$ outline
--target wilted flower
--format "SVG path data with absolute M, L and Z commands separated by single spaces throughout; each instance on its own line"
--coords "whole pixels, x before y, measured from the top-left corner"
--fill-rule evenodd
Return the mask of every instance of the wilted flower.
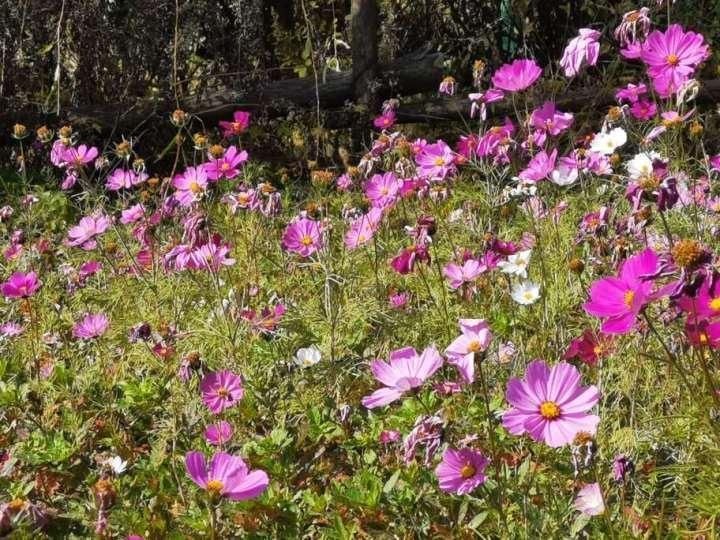
M 566 77 L 574 77 L 579 73 L 583 65 L 594 66 L 597 62 L 600 49 L 600 45 L 598 41 L 601 35 L 598 31 L 587 28 L 583 28 L 579 30 L 579 35 L 571 40 L 565 49 L 562 57 L 560 63 Z

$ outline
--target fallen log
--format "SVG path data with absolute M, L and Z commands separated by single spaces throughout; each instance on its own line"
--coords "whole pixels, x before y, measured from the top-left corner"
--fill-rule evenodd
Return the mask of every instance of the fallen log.
M 323 110 L 340 109 L 354 98 L 354 74 L 350 71 L 330 74 L 316 86 L 313 78 L 280 80 L 270 84 L 251 95 L 240 95 L 228 89 L 181 101 L 179 108 L 195 115 L 209 125 L 221 119 L 231 118 L 234 111 L 240 109 L 255 111 L 262 109 L 269 117 L 283 116 L 293 108 L 308 109 L 318 107 Z M 95 106 L 61 111 L 60 115 L 29 110 L 0 112 L 0 138 L 7 138 L 12 124 L 21 123 L 32 129 L 41 125 L 58 126 L 69 123 L 81 131 L 92 131 L 99 135 L 107 135 L 113 131 L 127 135 L 152 118 L 168 117 L 177 107 L 173 100 L 146 100 L 127 106 Z M 378 68 L 379 94 L 381 98 L 399 95 L 411 95 L 429 91 L 435 88 L 443 75 L 442 65 L 443 57 L 442 53 L 421 50 L 401 57 Z

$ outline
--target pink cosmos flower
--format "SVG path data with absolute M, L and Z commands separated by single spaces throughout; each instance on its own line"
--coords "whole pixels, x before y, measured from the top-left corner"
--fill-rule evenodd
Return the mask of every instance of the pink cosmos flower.
M 213 457 L 208 467 L 205 456 L 200 452 L 193 451 L 186 454 L 185 462 L 188 475 L 198 486 L 207 491 L 211 497 L 224 497 L 238 501 L 254 498 L 262 494 L 266 489 L 269 483 L 269 479 L 266 472 L 261 469 L 250 471 L 244 461 L 239 457 L 222 452 L 216 453 Z
M 533 60 L 525 59 L 517 59 L 511 63 L 503 65 L 496 71 L 492 77 L 492 82 L 494 87 L 509 92 L 516 92 L 524 90 L 531 86 L 542 74 L 542 70 Z
M 225 421 L 221 421 L 217 423 L 208 425 L 205 430 L 205 438 L 208 443 L 215 446 L 220 446 L 228 442 L 232 438 L 233 430 L 232 425 Z
M 410 294 L 406 292 L 397 292 L 389 295 L 388 300 L 389 305 L 392 309 L 397 310 L 404 310 L 407 306 L 410 298 Z
M 228 257 L 230 250 L 230 245 L 223 241 L 219 234 L 214 234 L 208 241 L 194 249 L 191 254 L 191 262 L 189 266 L 193 269 L 209 270 L 215 272 L 219 271 L 222 266 L 230 266 L 235 264 L 235 259 Z
M 657 105 L 652 101 L 644 99 L 640 99 L 634 102 L 630 108 L 630 112 L 633 117 L 638 120 L 645 121 L 651 120 L 657 113 Z
M 583 28 L 579 30 L 579 35 L 571 40 L 564 51 L 560 64 L 564 71 L 566 77 L 574 77 L 579 73 L 583 65 L 594 66 L 597 62 L 599 54 L 600 46 L 598 41 L 601 35 L 598 31 L 587 28 Z
M 233 145 L 227 149 L 222 157 L 217 159 L 210 156 L 209 162 L 204 164 L 206 175 L 209 180 L 218 180 L 223 178 L 228 179 L 234 179 L 239 173 L 241 168 L 248 159 L 248 151 L 238 151 L 237 147 Z
M 220 121 L 219 125 L 223 132 L 223 136 L 227 138 L 234 136 L 238 136 L 244 132 L 249 127 L 251 116 L 249 112 L 243 111 L 235 111 L 233 115 L 233 121 L 230 122 L 226 121 Z
M 344 241 L 345 245 L 349 250 L 353 250 L 368 243 L 373 237 L 378 227 L 379 222 L 382 216 L 382 211 L 373 207 L 370 212 L 364 214 L 352 221 L 349 229 L 344 236 Z
M 624 103 L 622 102 L 634 103 L 638 101 L 642 95 L 647 94 L 647 87 L 644 83 L 640 83 L 637 85 L 630 83 L 625 87 L 616 92 L 615 96 L 619 103 Z
M 629 60 L 633 60 L 640 59 L 642 54 L 642 44 L 639 42 L 628 43 L 625 47 L 619 50 L 621 56 Z
M 94 161 L 98 154 L 98 149 L 95 147 L 89 147 L 85 145 L 81 145 L 78 147 L 69 147 L 65 149 L 62 160 L 67 164 L 76 168 L 81 168 L 86 164 Z
M 519 173 L 519 178 L 534 182 L 538 182 L 548 178 L 552 173 L 555 167 L 558 151 L 555 149 L 549 154 L 544 150 L 535 155 L 528 164 L 526 168 Z
M 580 373 L 573 365 L 561 361 L 550 369 L 543 360 L 536 360 L 528 365 L 524 379 L 513 378 L 507 383 L 506 398 L 512 407 L 503 414 L 503 426 L 514 435 L 528 435 L 537 442 L 544 442 L 552 447 L 559 447 L 571 443 L 579 431 L 594 434 L 600 417 L 585 413 L 598 403 L 600 394 L 596 386 L 580 387 Z
M 394 351 L 390 354 L 389 363 L 382 360 L 376 360 L 371 363 L 371 370 L 375 378 L 386 386 L 362 398 L 362 404 L 367 408 L 374 408 L 386 405 L 401 398 L 403 394 L 413 389 L 421 387 L 427 379 L 431 377 L 443 365 L 443 360 L 434 346 L 430 346 L 425 349 L 420 356 L 413 347 L 405 347 Z
M 290 223 L 285 230 L 281 244 L 284 249 L 290 252 L 295 253 L 303 257 L 308 257 L 323 247 L 322 230 L 320 224 L 316 221 L 306 217 L 303 217 Z
M 195 167 L 189 167 L 181 174 L 176 175 L 173 179 L 173 185 L 176 189 L 174 197 L 180 205 L 187 207 L 198 201 L 203 195 L 207 189 L 208 183 L 208 177 L 205 169 L 202 165 Z
M 640 58 L 648 66 L 648 74 L 652 78 L 655 89 L 662 97 L 666 97 L 676 92 L 693 74 L 698 65 L 708 58 L 710 54 L 708 45 L 704 41 L 703 35 L 692 32 L 685 32 L 679 24 L 672 24 L 664 32 L 657 30 L 649 34 L 642 47 Z
M 609 277 L 598 280 L 593 283 L 590 290 L 590 300 L 582 306 L 588 314 L 605 319 L 601 327 L 602 332 L 612 334 L 625 334 L 631 331 L 635 324 L 637 315 L 646 304 L 653 299 L 653 282 L 642 278 L 652 276 L 658 271 L 660 262 L 656 253 L 651 249 L 647 249 L 629 258 L 623 263 L 618 277 Z
M 531 116 L 531 125 L 537 130 L 553 136 L 557 136 L 566 130 L 572 125 L 574 118 L 573 113 L 564 113 L 556 109 L 555 103 L 549 101 L 544 103 L 542 107 L 534 110 Z
M 416 156 L 416 162 L 419 168 L 419 173 L 423 176 L 434 179 L 443 179 L 455 172 L 455 154 L 449 146 L 442 140 L 439 140 L 432 144 L 425 145 L 422 149 Z
M 83 217 L 77 225 L 69 229 L 68 234 L 67 245 L 73 247 L 80 247 L 84 250 L 88 251 L 93 250 L 97 246 L 96 237 L 105 232 L 111 226 L 111 218 L 102 214 Z
M 213 414 L 219 414 L 224 410 L 233 406 L 241 400 L 244 394 L 244 389 L 242 383 L 242 378 L 229 370 L 224 370 L 217 372 L 210 372 L 205 375 L 200 384 L 200 389 L 204 403 Z
M 388 129 L 392 127 L 395 123 L 397 118 L 395 111 L 391 109 L 382 113 L 381 115 L 374 118 L 373 123 L 374 127 L 380 130 Z
M 16 272 L 11 275 L 8 280 L 0 285 L 0 290 L 5 298 L 12 299 L 27 298 L 36 293 L 41 284 L 35 272 L 32 271 L 28 273 Z
M 476 353 L 484 352 L 488 347 L 492 338 L 492 334 L 486 321 L 482 319 L 460 319 L 459 324 L 462 334 L 453 341 L 445 350 L 445 354 L 448 359 L 448 363 L 455 366 L 463 379 L 468 384 L 474 383 L 475 357 Z
M 601 490 L 598 483 L 586 484 L 580 491 L 579 491 L 573 504 L 574 508 L 579 511 L 588 516 L 595 516 L 603 514 L 605 511 L 605 506 Z
M 364 185 L 364 193 L 366 197 L 370 202 L 373 207 L 380 208 L 384 208 L 391 205 L 397 200 L 402 183 L 393 172 L 386 172 L 386 173 L 373 175 Z
M 83 280 L 94 275 L 99 272 L 102 268 L 102 264 L 100 262 L 91 260 L 84 263 L 78 268 L 78 276 Z
M 459 450 L 449 448 L 444 451 L 441 462 L 434 471 L 438 479 L 440 490 L 447 492 L 462 495 L 470 493 L 485 482 L 486 477 L 484 473 L 489 461 L 482 453 L 468 448 L 463 448 Z
M 402 435 L 397 431 L 393 430 L 383 430 L 380 434 L 378 438 L 379 442 L 385 445 L 393 443 L 399 441 Z
M 451 288 L 456 290 L 465 284 L 473 283 L 480 275 L 487 271 L 487 266 L 476 259 L 471 258 L 464 262 L 462 266 L 452 262 L 447 264 L 443 268 L 443 275 L 448 281 Z
M 478 114 L 483 121 L 485 121 L 487 116 L 487 104 L 488 104 L 500 101 L 504 98 L 504 91 L 497 89 L 491 88 L 484 92 L 474 93 L 468 94 L 468 98 L 471 102 L 470 117 L 473 118 Z
M 84 316 L 81 320 L 74 325 L 72 332 L 74 337 L 83 340 L 90 340 L 102 336 L 106 331 L 109 325 L 109 319 L 104 313 L 98 313 L 94 314 L 90 313 Z
M 7 338 L 19 336 L 24 332 L 25 328 L 18 323 L 10 321 L 0 324 L 0 335 Z
M 121 211 L 121 215 L 120 222 L 125 225 L 133 223 L 138 221 L 144 217 L 145 213 L 145 208 L 143 204 L 139 203 Z
M 106 189 L 113 191 L 117 191 L 121 189 L 127 189 L 140 184 L 146 181 L 149 176 L 143 172 L 139 174 L 129 169 L 118 168 L 108 175 L 106 182 Z

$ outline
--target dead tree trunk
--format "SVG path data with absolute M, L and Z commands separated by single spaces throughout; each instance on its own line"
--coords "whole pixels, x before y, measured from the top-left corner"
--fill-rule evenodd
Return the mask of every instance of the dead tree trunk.
M 376 109 L 376 92 L 373 86 L 377 75 L 378 53 L 378 8 L 375 0 L 352 0 L 351 11 L 351 38 L 352 60 L 353 95 L 356 101 L 365 105 L 371 109 Z

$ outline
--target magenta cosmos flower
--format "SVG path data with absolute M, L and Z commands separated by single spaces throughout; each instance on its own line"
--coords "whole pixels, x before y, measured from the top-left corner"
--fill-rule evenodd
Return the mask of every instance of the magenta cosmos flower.
M 464 262 L 462 266 L 452 262 L 445 265 L 442 271 L 444 277 L 448 280 L 450 287 L 454 290 L 458 289 L 466 283 L 472 283 L 482 274 L 488 270 L 487 266 L 476 259 L 471 258 Z
M 519 178 L 529 181 L 538 182 L 548 178 L 555 168 L 558 153 L 557 149 L 553 149 L 549 154 L 546 150 L 539 152 L 531 159 L 526 168 L 519 173 Z
M 200 384 L 200 389 L 204 403 L 212 413 L 219 414 L 224 410 L 233 406 L 241 400 L 244 394 L 244 390 L 241 377 L 230 371 L 226 370 L 216 372 L 211 372 L 205 375 Z
M 194 451 L 186 454 L 186 469 L 191 479 L 200 487 L 204 489 L 213 497 L 226 497 L 232 500 L 244 500 L 256 497 L 265 491 L 269 483 L 269 479 L 265 471 L 259 470 L 250 471 L 244 461 L 239 457 L 222 452 L 216 453 L 208 466 L 204 454 Z
M 109 319 L 105 314 L 101 313 L 95 314 L 87 314 L 79 321 L 74 326 L 72 332 L 74 337 L 83 340 L 90 340 L 102 336 L 106 331 L 109 325 Z
M 582 306 L 588 314 L 605 319 L 601 327 L 602 332 L 610 334 L 624 334 L 629 332 L 633 329 L 637 316 L 644 306 L 654 298 L 652 293 L 653 287 L 652 281 L 643 278 L 656 274 L 659 267 L 659 258 L 653 250 L 649 248 L 627 259 L 623 264 L 618 277 L 609 277 L 598 280 L 593 283 L 590 290 L 590 300 Z
M 594 66 L 597 62 L 599 54 L 600 46 L 598 41 L 601 35 L 598 31 L 587 28 L 579 29 L 579 35 L 571 40 L 564 51 L 560 64 L 564 71 L 566 77 L 574 77 L 579 73 L 584 64 L 590 66 Z
M 462 334 L 458 337 L 446 348 L 445 353 L 449 363 L 456 366 L 464 381 L 469 384 L 474 381 L 475 361 L 475 354 L 486 350 L 490 343 L 492 336 L 489 326 L 485 320 L 479 319 L 460 319 L 459 324 Z
M 290 252 L 296 253 L 303 257 L 308 257 L 323 247 L 322 234 L 321 226 L 317 221 L 303 217 L 288 225 L 284 232 L 281 244 L 284 249 Z
M 69 165 L 77 168 L 81 168 L 86 164 L 92 162 L 98 155 L 98 149 L 95 147 L 89 147 L 85 145 L 79 145 L 77 148 L 73 147 L 66 148 L 63 155 L 63 161 Z
M 516 92 L 524 90 L 531 86 L 542 74 L 542 70 L 533 60 L 525 59 L 517 59 L 511 63 L 501 66 L 494 74 L 492 78 L 492 82 L 495 87 L 508 92 Z
M 537 360 L 528 365 L 524 379 L 513 378 L 508 382 L 506 398 L 512 407 L 503 414 L 503 426 L 514 435 L 528 435 L 537 442 L 544 442 L 552 447 L 559 447 L 571 443 L 579 432 L 595 433 L 600 417 L 586 413 L 599 401 L 599 391 L 596 386 L 580 387 L 580 373 L 573 365 L 564 362 L 558 363 L 550 369 L 543 360 Z
M 96 237 L 106 231 L 111 226 L 111 218 L 105 215 L 99 215 L 83 217 L 77 225 L 69 229 L 68 234 L 67 245 L 73 247 L 79 247 L 87 251 L 92 250 L 97 246 Z
M 204 165 L 205 171 L 208 179 L 213 180 L 218 180 L 223 178 L 228 179 L 233 179 L 238 175 L 243 165 L 248 159 L 248 152 L 244 150 L 239 152 L 235 145 L 229 147 L 221 158 L 216 159 L 211 156 L 209 162 Z
M 0 290 L 5 298 L 12 299 L 26 298 L 32 296 L 39 288 L 41 284 L 35 272 L 24 273 L 22 272 L 14 272 L 9 279 L 0 285 Z
M 234 136 L 238 136 L 244 132 L 249 127 L 251 116 L 249 112 L 243 111 L 235 111 L 233 117 L 233 121 L 230 122 L 226 121 L 220 121 L 219 125 L 223 132 L 223 136 L 227 138 Z
M 220 446 L 230 440 L 233 435 L 233 428 L 227 421 L 221 421 L 217 423 L 208 425 L 205 430 L 205 437 L 207 442 L 215 446 Z
M 685 32 L 679 24 L 672 24 L 663 32 L 656 30 L 649 34 L 641 49 L 640 57 L 647 66 L 649 75 L 652 79 L 654 87 L 663 98 L 675 92 L 692 76 L 697 66 L 709 57 L 709 46 L 705 44 L 703 36 L 694 32 Z
M 367 408 L 373 408 L 386 405 L 400 398 L 405 393 L 413 389 L 418 388 L 442 366 L 443 360 L 434 346 L 430 346 L 425 349 L 420 356 L 413 347 L 406 347 L 393 351 L 390 355 L 389 362 L 378 360 L 372 361 L 371 370 L 376 379 L 386 386 L 362 398 L 362 404 Z
M 484 483 L 486 478 L 484 472 L 489 460 L 480 452 L 467 448 L 458 450 L 447 448 L 443 454 L 441 462 L 434 471 L 439 482 L 439 487 L 443 491 L 460 495 L 471 493 L 480 485 Z

